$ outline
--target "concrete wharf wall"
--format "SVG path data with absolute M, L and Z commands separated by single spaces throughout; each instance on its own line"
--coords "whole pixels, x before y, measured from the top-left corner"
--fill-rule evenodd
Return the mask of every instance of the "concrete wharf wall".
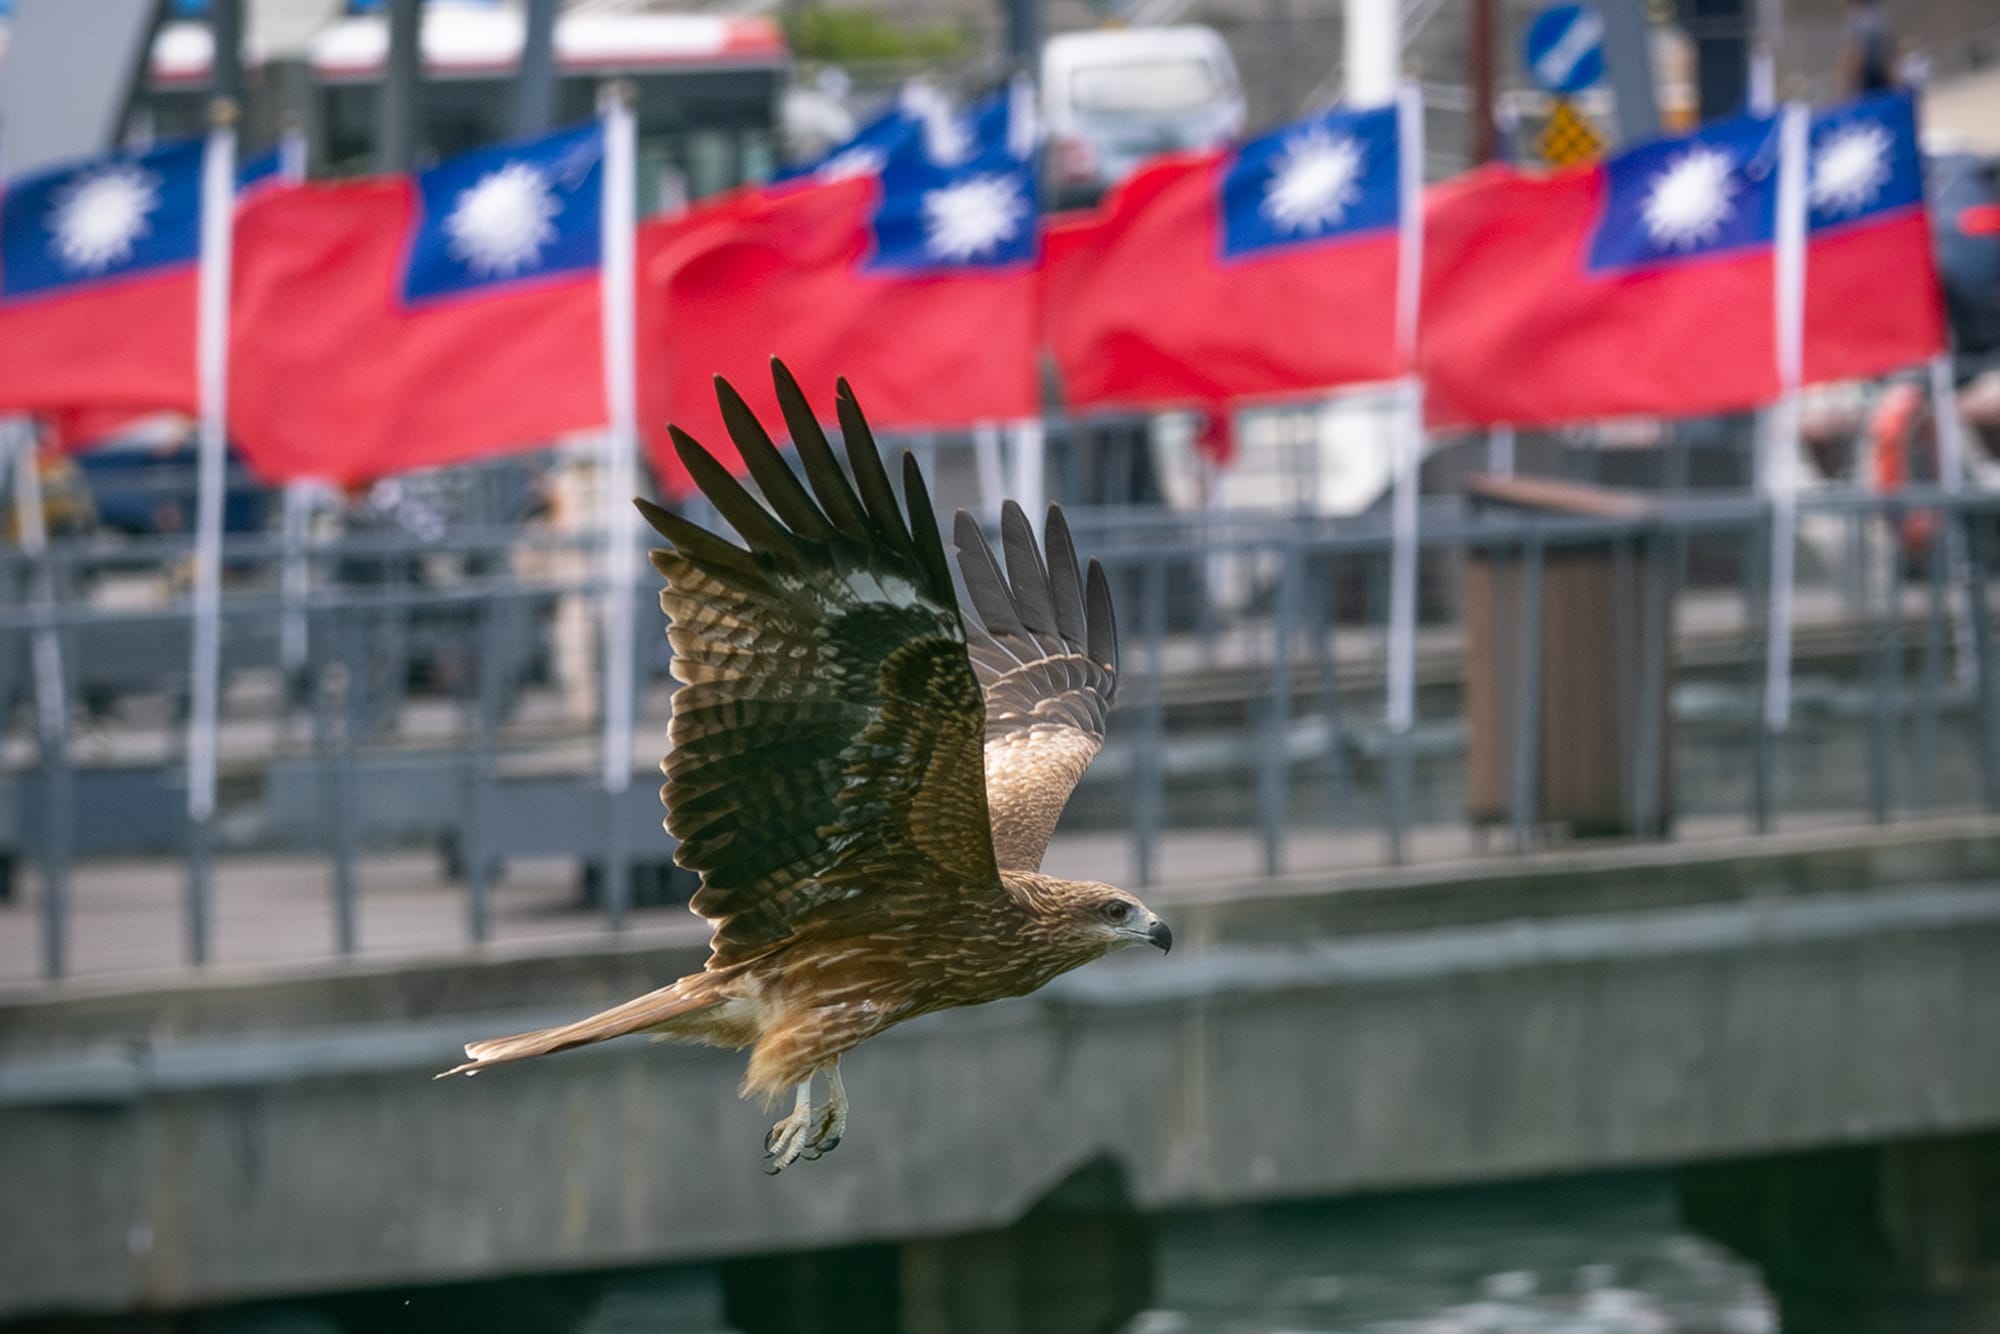
M 1126 958 L 1079 972 L 1030 1000 L 931 1017 L 878 1038 L 844 1063 L 856 1117 L 839 1152 L 769 1181 L 758 1172 L 764 1113 L 734 1100 L 740 1057 L 628 1041 L 443 1085 L 429 1082 L 464 1039 L 581 1014 L 698 965 L 700 950 L 593 942 L 585 948 L 51 996 L 0 1006 L 0 1321 L 34 1312 L 168 1310 L 292 1294 L 684 1262 L 1005 1228 L 1080 1168 L 1113 1163 L 1137 1211 L 1724 1159 L 2000 1128 L 2000 821 L 1969 820 L 1817 843 L 1555 854 L 1500 873 L 1440 879 L 1407 872 L 1364 883 L 1295 878 L 1167 906 L 1183 946 L 1170 959 Z

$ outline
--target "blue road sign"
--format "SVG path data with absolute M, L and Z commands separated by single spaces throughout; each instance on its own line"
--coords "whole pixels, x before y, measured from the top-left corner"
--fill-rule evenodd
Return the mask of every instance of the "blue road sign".
M 1540 11 L 1530 27 L 1526 40 L 1526 63 L 1531 77 L 1544 90 L 1559 97 L 1575 94 L 1599 82 L 1604 74 L 1602 17 L 1587 4 L 1567 3 L 1549 6 Z

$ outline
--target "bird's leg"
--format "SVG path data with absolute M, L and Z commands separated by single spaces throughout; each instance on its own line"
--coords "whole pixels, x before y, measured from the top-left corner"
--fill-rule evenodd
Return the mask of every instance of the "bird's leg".
M 829 1091 L 828 1100 L 814 1120 L 812 1132 L 808 1139 L 806 1158 L 815 1159 L 837 1147 L 843 1137 L 848 1115 L 848 1105 L 836 1058 L 835 1062 L 826 1068 Z
M 766 1172 L 774 1175 L 795 1161 L 806 1146 L 812 1115 L 810 1096 L 812 1080 L 809 1076 L 797 1086 L 794 1110 L 790 1115 L 774 1125 L 766 1138 L 766 1154 L 772 1161 Z

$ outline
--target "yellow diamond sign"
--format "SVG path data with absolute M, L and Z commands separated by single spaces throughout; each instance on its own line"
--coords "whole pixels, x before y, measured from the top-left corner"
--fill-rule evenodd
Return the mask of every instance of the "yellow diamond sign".
M 1596 160 L 1603 155 L 1604 142 L 1588 119 L 1568 99 L 1556 99 L 1538 140 L 1540 155 L 1550 165 L 1563 166 Z

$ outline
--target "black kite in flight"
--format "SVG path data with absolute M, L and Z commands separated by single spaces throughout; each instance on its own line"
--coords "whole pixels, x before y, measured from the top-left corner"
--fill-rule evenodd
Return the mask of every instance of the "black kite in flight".
M 795 1108 L 766 1139 L 773 1171 L 836 1146 L 847 1122 L 839 1056 L 892 1025 L 932 1011 L 1023 995 L 1123 944 L 1171 945 L 1169 928 L 1133 895 L 1105 884 L 1054 879 L 1038 867 L 1071 790 L 1101 745 L 1118 666 L 1109 584 L 1095 560 L 1083 575 L 1061 510 L 1049 508 L 1045 560 L 1026 516 L 1010 502 L 1002 515 L 1003 570 L 971 515 L 957 514 L 958 565 L 975 614 L 963 616 L 921 471 L 906 453 L 900 504 L 865 419 L 843 380 L 836 406 L 851 475 L 842 468 L 792 376 L 774 362 L 777 394 L 805 475 L 802 485 L 738 394 L 718 378 L 718 394 L 733 444 L 765 499 L 760 505 L 701 445 L 676 429 L 672 440 L 691 477 L 745 542 L 741 547 L 642 500 L 641 510 L 672 547 L 655 553 L 676 678 L 663 797 L 679 863 L 702 877 L 691 907 L 713 924 L 712 953 L 703 971 L 575 1024 L 469 1044 L 463 1073 L 640 1031 L 683 1042 L 752 1049 L 742 1093 L 770 1100 L 795 1089 Z M 827 1075 L 829 1100 L 816 1111 L 810 1093 L 814 1075 Z

